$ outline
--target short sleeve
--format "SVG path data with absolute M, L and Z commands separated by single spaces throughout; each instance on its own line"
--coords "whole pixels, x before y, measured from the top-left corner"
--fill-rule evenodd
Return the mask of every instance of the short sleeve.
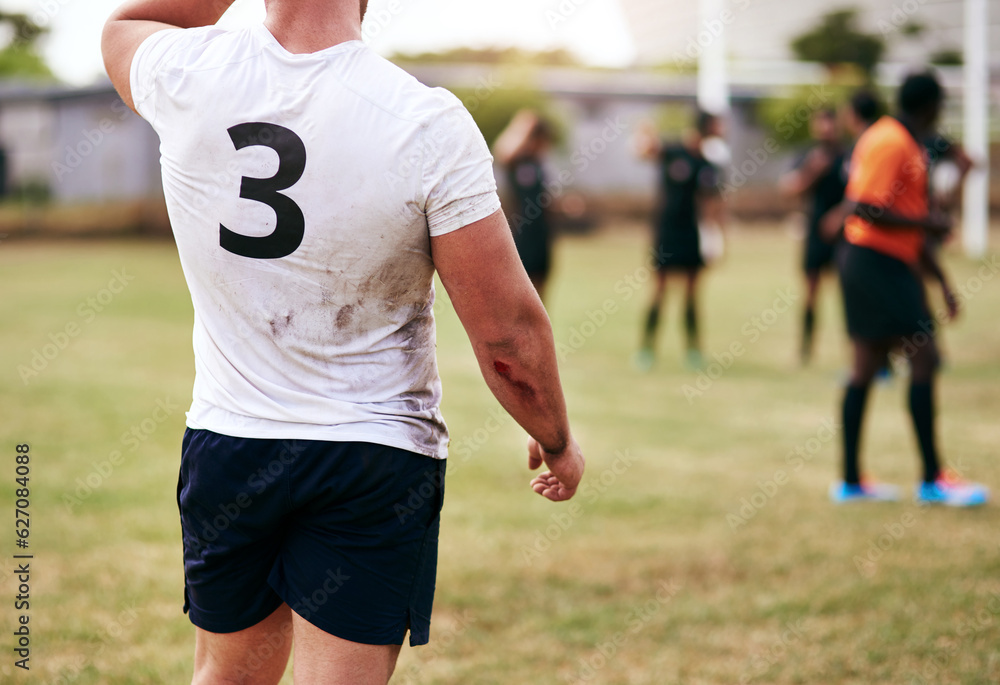
M 152 34 L 141 43 L 132 60 L 130 71 L 130 84 L 133 101 L 136 109 L 143 118 L 151 122 L 156 115 L 156 85 L 160 72 L 174 52 L 173 48 L 184 35 L 184 29 L 166 29 Z
M 500 209 L 493 169 L 493 159 L 482 135 L 469 113 L 456 98 L 450 97 L 451 101 L 444 111 L 427 124 L 423 134 L 423 158 L 422 181 L 428 230 L 431 236 L 443 235 L 485 218 Z
M 702 164 L 698 170 L 696 180 L 698 193 L 706 196 L 719 194 L 720 176 L 718 169 L 712 164 L 707 162 Z
M 881 204 L 899 192 L 893 187 L 899 184 L 903 174 L 903 169 L 907 159 L 906 150 L 892 139 L 883 138 L 870 141 L 870 144 L 856 148 L 851 161 L 851 170 L 846 192 L 846 196 L 853 201 L 869 204 Z

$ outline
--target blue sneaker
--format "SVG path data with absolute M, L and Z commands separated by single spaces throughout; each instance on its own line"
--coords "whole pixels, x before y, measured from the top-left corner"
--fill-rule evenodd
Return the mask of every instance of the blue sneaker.
M 955 507 L 969 507 L 985 505 L 989 498 L 989 491 L 987 487 L 978 483 L 962 481 L 950 473 L 945 473 L 935 483 L 920 483 L 915 490 L 915 501 L 919 504 L 936 504 Z
M 693 370 L 695 371 L 703 369 L 704 365 L 703 357 L 700 351 L 696 348 L 690 348 L 686 351 L 685 358 L 685 367 L 689 370 Z
M 839 504 L 860 501 L 880 502 L 895 501 L 899 500 L 899 489 L 892 485 L 867 482 L 860 484 L 848 484 L 842 481 L 831 484 L 829 491 L 829 496 L 832 502 Z
M 654 364 L 655 359 L 653 350 L 649 348 L 641 348 L 635 355 L 633 359 L 633 364 L 637 370 L 644 373 L 650 371 Z

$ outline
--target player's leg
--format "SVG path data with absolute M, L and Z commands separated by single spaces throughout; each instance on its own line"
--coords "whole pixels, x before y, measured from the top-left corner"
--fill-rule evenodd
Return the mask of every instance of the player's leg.
M 217 685 L 230 683 L 244 685 L 276 685 L 285 672 L 292 643 L 292 614 L 287 604 L 283 604 L 261 622 L 251 627 L 237 632 L 224 634 L 214 633 L 198 628 L 196 634 L 196 640 L 193 685 Z
M 842 408 L 843 442 L 843 461 L 844 483 L 850 486 L 860 484 L 859 449 L 860 437 L 865 409 L 871 383 L 888 346 L 883 343 L 869 340 L 852 339 L 853 360 L 850 380 L 843 397 Z
M 684 322 L 686 346 L 686 357 L 688 365 L 696 368 L 701 366 L 701 346 L 699 332 L 699 325 L 697 309 L 697 289 L 699 269 L 690 267 L 685 273 L 685 295 Z
M 653 296 L 645 319 L 639 353 L 636 358 L 636 365 L 643 370 L 648 370 L 653 364 L 656 336 L 660 321 L 663 302 L 665 298 L 667 286 L 667 271 L 661 268 L 656 271 L 653 286 Z
M 803 315 L 802 333 L 800 354 L 802 363 L 807 364 L 810 360 L 812 352 L 815 326 L 815 310 L 821 275 L 821 271 L 817 269 L 810 269 L 805 273 L 806 287 L 806 294 Z
M 926 345 L 914 346 L 915 350 L 910 357 L 911 380 L 908 401 L 909 409 L 916 434 L 923 467 L 923 483 L 934 483 L 940 475 L 940 468 L 935 439 L 933 385 L 938 355 L 936 343 L 933 337 L 928 336 Z
M 923 478 L 916 490 L 917 501 L 923 503 L 965 507 L 985 504 L 989 497 L 988 488 L 981 484 L 963 480 L 953 473 L 945 473 L 940 464 L 935 437 L 935 420 L 934 381 L 939 364 L 937 344 L 933 336 L 929 335 L 925 345 L 911 345 L 914 349 L 910 356 L 911 384 L 909 390 L 908 405 L 917 439 L 923 468 Z
M 353 642 L 336 637 L 314 626 L 297 614 L 293 614 L 295 650 L 293 669 L 295 685 L 386 685 L 394 671 L 401 645 L 370 645 Z

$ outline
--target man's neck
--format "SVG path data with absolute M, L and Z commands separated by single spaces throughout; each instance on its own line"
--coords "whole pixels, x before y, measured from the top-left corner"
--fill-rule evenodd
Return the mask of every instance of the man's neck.
M 271 0 L 266 3 L 267 13 L 264 25 L 279 43 L 289 52 L 295 54 L 306 54 L 319 51 L 344 42 L 361 39 L 361 13 L 359 2 L 322 0 L 311 2 L 293 2 L 286 0 Z

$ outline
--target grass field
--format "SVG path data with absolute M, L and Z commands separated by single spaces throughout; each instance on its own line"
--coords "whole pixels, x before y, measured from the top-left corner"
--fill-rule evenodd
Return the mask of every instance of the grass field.
M 797 306 L 778 312 L 801 295 L 796 244 L 782 230 L 735 230 L 726 262 L 706 275 L 703 308 L 708 375 L 682 368 L 678 301 L 671 299 L 657 367 L 643 375 L 630 367 L 647 290 L 643 234 L 635 230 L 561 241 L 550 304 L 571 417 L 588 459 L 587 486 L 571 506 L 548 503 L 529 491 L 523 433 L 489 395 L 446 296 L 439 297 L 439 356 L 452 443 L 431 646 L 403 651 L 393 684 L 600 683 L 623 685 L 771 683 L 975 685 L 1000 682 L 1000 508 L 995 504 L 976 511 L 920 510 L 910 503 L 834 508 L 825 497 L 840 455 L 836 417 L 846 361 L 840 311 L 833 286 L 823 294 L 817 362 L 805 371 L 796 366 Z M 181 611 L 182 571 L 174 487 L 181 434 L 192 381 L 191 311 L 174 247 L 166 242 L 6 243 L 0 246 L 0 414 L 0 508 L 7 522 L 0 537 L 1 683 L 185 683 L 190 677 L 194 631 Z M 1000 277 L 951 251 L 948 257 L 956 282 L 969 294 L 962 319 L 944 332 L 948 365 L 939 385 L 940 441 L 948 460 L 963 473 L 1000 491 Z M 904 404 L 905 379 L 875 391 L 864 442 L 864 463 L 879 479 L 912 487 L 919 466 Z M 14 669 L 14 516 L 15 445 L 30 442 L 31 672 Z M 21 376 L 36 352 L 37 376 Z

